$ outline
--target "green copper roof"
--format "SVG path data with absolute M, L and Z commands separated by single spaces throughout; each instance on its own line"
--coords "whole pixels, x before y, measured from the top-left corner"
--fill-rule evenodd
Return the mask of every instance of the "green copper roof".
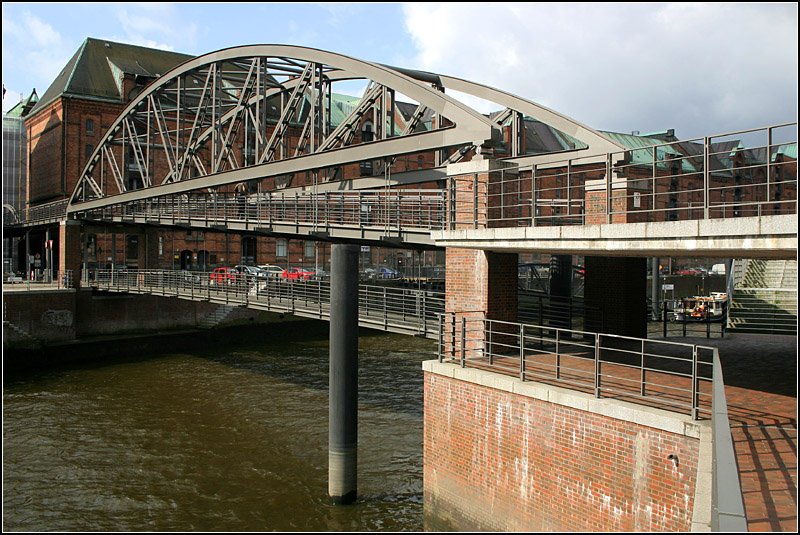
M 34 89 L 29 97 L 21 100 L 4 115 L 11 117 L 21 117 L 25 115 L 35 106 L 39 99 L 35 89 Z
M 665 160 L 677 157 L 684 156 L 683 152 L 678 150 L 669 144 L 664 144 L 663 140 L 651 137 L 606 131 L 599 131 L 602 135 L 623 146 L 631 150 L 631 164 L 636 165 L 653 165 L 653 155 L 655 150 L 656 166 L 661 169 L 666 169 Z M 696 172 L 697 168 L 691 163 L 690 159 L 682 158 L 682 170 L 687 173 Z
M 121 95 L 118 77 L 121 73 L 125 73 L 154 79 L 194 56 L 132 45 L 91 38 L 87 38 L 46 91 L 31 113 L 36 113 L 46 105 L 63 95 L 100 98 L 124 102 L 128 95 Z

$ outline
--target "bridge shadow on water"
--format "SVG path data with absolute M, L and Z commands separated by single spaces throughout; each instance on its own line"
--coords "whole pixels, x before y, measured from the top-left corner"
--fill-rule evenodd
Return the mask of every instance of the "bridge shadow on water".
M 49 346 L 36 350 L 4 354 L 4 384 L 41 374 L 63 374 L 75 369 L 94 368 L 164 358 L 174 355 L 192 355 L 224 366 L 270 377 L 285 382 L 327 393 L 329 386 L 329 323 L 324 321 L 286 317 L 283 321 L 248 324 L 208 330 L 197 330 L 145 335 L 109 336 L 74 343 Z M 435 342 L 427 339 L 359 328 L 359 403 L 388 409 L 421 418 L 423 413 L 422 396 L 423 375 L 420 362 L 434 358 Z

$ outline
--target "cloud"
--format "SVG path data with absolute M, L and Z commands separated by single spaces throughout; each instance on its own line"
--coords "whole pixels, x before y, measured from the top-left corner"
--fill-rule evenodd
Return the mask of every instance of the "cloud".
M 136 3 L 119 5 L 116 10 L 116 17 L 125 36 L 116 39 L 131 44 L 166 50 L 184 52 L 194 49 L 197 41 L 198 27 L 196 23 L 186 20 L 186 15 L 179 12 L 174 5 L 162 3 Z
M 28 12 L 22 12 L 18 22 L 6 17 L 5 9 L 3 15 L 3 42 L 14 46 L 3 46 L 3 70 L 27 73 L 34 80 L 54 80 L 74 52 L 65 42 L 61 34 L 50 25 Z M 6 86 L 7 92 L 3 100 L 3 110 L 6 111 L 18 103 L 22 95 L 29 96 L 34 87 L 16 87 Z M 37 93 L 41 96 L 47 87 L 37 87 Z M 22 50 L 22 53 L 11 54 L 10 50 Z
M 683 137 L 758 126 L 797 119 L 797 5 L 773 4 L 588 4 L 496 3 L 488 7 L 477 4 L 408 4 L 404 6 L 405 23 L 417 52 L 410 62 L 419 68 L 456 76 L 502 89 L 534 101 L 597 129 L 654 131 L 673 127 Z

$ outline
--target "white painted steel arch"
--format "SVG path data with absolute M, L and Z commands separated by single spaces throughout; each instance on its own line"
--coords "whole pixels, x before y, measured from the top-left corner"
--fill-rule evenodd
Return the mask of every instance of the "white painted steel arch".
M 493 143 L 500 137 L 496 125 L 477 111 L 429 86 L 388 67 L 317 49 L 279 45 L 253 45 L 220 50 L 185 62 L 162 76 L 129 103 L 104 135 L 85 168 L 71 197 L 68 213 L 158 196 L 226 185 L 251 179 L 334 166 L 366 160 L 469 144 Z M 226 118 L 243 112 L 255 99 L 242 96 L 250 89 L 252 70 L 258 59 L 266 74 L 259 84 L 275 89 L 274 73 L 270 73 L 269 60 L 280 61 L 285 74 L 294 69 L 298 75 L 310 65 L 318 76 L 317 95 L 321 95 L 326 79 L 365 79 L 385 90 L 380 98 L 386 99 L 386 91 L 396 91 L 412 99 L 450 122 L 432 131 L 384 137 L 377 141 L 356 146 L 331 147 L 324 137 L 319 136 L 319 146 L 327 146 L 325 151 L 254 165 L 214 169 L 189 180 L 174 180 L 158 184 L 153 180 L 160 177 L 143 176 L 144 187 L 130 188 L 125 181 L 126 167 L 134 165 L 145 173 L 152 164 L 150 159 L 160 150 L 173 176 L 196 154 L 188 154 L 193 129 L 180 130 L 181 121 L 193 120 L 195 129 L 200 116 L 211 112 L 213 120 L 202 123 L 205 131 L 223 128 Z M 234 87 L 222 71 L 226 65 L 241 68 L 235 75 L 240 79 L 249 60 L 252 65 L 241 87 Z M 193 117 L 181 116 L 181 96 L 187 102 L 192 99 L 198 101 Z M 206 79 L 199 97 L 197 87 L 181 87 L 181 80 Z M 133 121 L 148 125 L 145 142 L 138 141 L 142 136 Z M 175 109 L 168 109 L 155 98 L 166 96 Z M 215 154 L 212 146 L 211 161 L 224 159 L 224 148 Z M 388 115 L 387 101 L 382 100 L 382 114 Z M 204 106 L 205 100 L 213 100 L 213 105 Z M 292 84 L 287 84 L 285 94 L 289 93 Z M 131 154 L 126 160 L 125 149 Z

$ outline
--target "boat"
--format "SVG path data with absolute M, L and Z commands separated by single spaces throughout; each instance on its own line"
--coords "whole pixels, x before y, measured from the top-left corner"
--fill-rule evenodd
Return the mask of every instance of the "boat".
M 682 298 L 674 310 L 674 321 L 707 321 L 714 322 L 723 320 L 727 303 L 727 294 L 720 292 L 713 292 L 708 296 L 694 296 Z

